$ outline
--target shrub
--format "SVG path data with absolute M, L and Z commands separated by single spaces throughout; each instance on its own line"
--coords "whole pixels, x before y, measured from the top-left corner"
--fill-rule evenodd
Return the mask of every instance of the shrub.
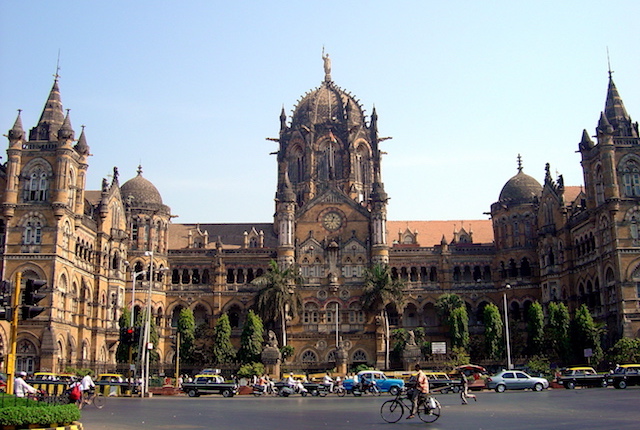
M 11 406 L 0 409 L 0 425 L 7 426 L 23 426 L 31 424 L 41 425 L 47 428 L 51 423 L 64 424 L 79 420 L 80 416 L 80 412 L 74 404 L 67 405 L 53 405 L 33 406 L 29 407 L 25 406 Z
M 250 378 L 255 375 L 258 376 L 265 374 L 265 369 L 263 364 L 258 362 L 254 362 L 252 363 L 248 363 L 241 366 L 237 373 L 238 377 Z

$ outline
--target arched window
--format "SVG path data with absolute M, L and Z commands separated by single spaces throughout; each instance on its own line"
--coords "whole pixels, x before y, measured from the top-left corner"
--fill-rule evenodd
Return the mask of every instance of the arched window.
M 303 318 L 303 324 L 318 324 L 318 306 L 314 303 L 306 303 L 304 307 Z
M 310 350 L 306 350 L 308 351 L 303 352 L 301 356 L 301 359 L 302 363 L 308 363 L 306 364 L 312 363 L 316 363 L 318 360 L 317 355 L 314 351 Z
M 358 364 L 367 362 L 367 357 L 366 353 L 362 350 L 358 350 L 356 351 L 355 351 L 352 357 L 353 364 L 359 363 Z
M 598 166 L 596 170 L 594 180 L 595 185 L 596 201 L 596 205 L 600 205 L 604 203 L 604 182 L 602 170 L 601 166 Z
M 628 197 L 640 196 L 640 169 L 635 161 L 629 161 L 624 167 L 623 173 L 624 195 Z
M 24 189 L 23 200 L 26 202 L 33 202 L 46 201 L 48 197 L 49 179 L 49 169 L 45 168 L 45 166 L 41 164 L 36 164 L 27 174 L 24 183 Z
M 42 234 L 42 227 L 43 225 L 39 217 L 30 217 L 24 225 L 23 238 L 23 244 L 41 244 Z

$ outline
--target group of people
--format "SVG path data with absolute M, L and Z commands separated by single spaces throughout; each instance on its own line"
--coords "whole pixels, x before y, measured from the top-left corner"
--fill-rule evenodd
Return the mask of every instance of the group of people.
M 275 394 L 275 384 L 269 377 L 266 373 L 259 377 L 256 375 L 254 375 L 253 380 L 253 386 L 258 388 L 265 393 L 271 394 Z
M 420 400 L 428 396 L 430 392 L 429 381 L 427 376 L 421 369 L 420 365 L 417 363 L 413 369 L 418 373 L 412 377 L 412 381 L 415 385 L 410 395 L 412 403 L 410 414 L 406 419 L 410 419 L 414 418 L 417 411 Z M 468 404 L 468 399 L 472 398 L 477 402 L 477 397 L 469 392 L 469 388 L 468 381 L 465 375 L 461 373 L 461 381 L 460 394 L 462 405 Z
M 90 372 L 83 377 L 72 382 L 67 391 L 67 394 L 72 402 L 75 402 L 80 409 L 85 401 L 90 391 L 96 387 Z M 25 371 L 19 371 L 14 379 L 14 393 L 16 397 L 26 397 L 30 395 L 34 395 L 39 391 L 24 380 L 27 375 Z M 79 395 L 75 399 L 76 395 L 74 393 L 79 391 Z M 73 389 L 77 387 L 77 391 Z

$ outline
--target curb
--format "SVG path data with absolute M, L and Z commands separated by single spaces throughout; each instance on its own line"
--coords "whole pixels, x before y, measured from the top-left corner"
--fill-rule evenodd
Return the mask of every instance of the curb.
M 78 422 L 74 422 L 71 424 L 66 426 L 48 427 L 25 427 L 33 430 L 83 430 L 82 423 Z M 14 429 L 21 428 L 26 428 L 22 426 L 16 427 L 18 426 L 0 426 L 4 430 Z

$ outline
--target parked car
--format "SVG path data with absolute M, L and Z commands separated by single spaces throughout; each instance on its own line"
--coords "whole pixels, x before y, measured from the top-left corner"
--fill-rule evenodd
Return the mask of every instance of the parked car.
M 378 388 L 382 392 L 388 392 L 392 395 L 396 395 L 398 393 L 404 388 L 405 384 L 402 379 L 387 378 L 383 371 L 365 370 L 358 372 L 359 381 L 363 378 L 374 380 Z M 353 392 L 354 384 L 353 378 L 344 380 L 343 385 L 347 392 Z
M 507 370 L 504 370 L 486 380 L 487 388 L 491 389 L 495 389 L 496 392 L 501 393 L 508 389 L 531 389 L 535 391 L 541 391 L 549 387 L 549 383 L 545 378 L 533 377 L 521 371 Z
M 573 389 L 577 386 L 590 387 L 607 387 L 607 375 L 603 374 L 599 374 L 591 367 L 583 367 L 572 367 L 565 369 L 557 380 L 557 382 L 563 385 L 567 389 Z
M 235 382 L 226 382 L 222 376 L 213 374 L 202 374 L 200 375 L 196 375 L 193 382 L 184 382 L 182 385 L 182 390 L 190 397 L 197 397 L 201 395 L 212 394 L 220 394 L 224 397 L 231 397 L 237 394 L 238 386 Z
M 608 383 L 612 385 L 618 389 L 623 389 L 630 386 L 640 385 L 640 364 L 627 364 L 623 365 L 620 365 L 615 369 L 613 373 L 608 376 Z

